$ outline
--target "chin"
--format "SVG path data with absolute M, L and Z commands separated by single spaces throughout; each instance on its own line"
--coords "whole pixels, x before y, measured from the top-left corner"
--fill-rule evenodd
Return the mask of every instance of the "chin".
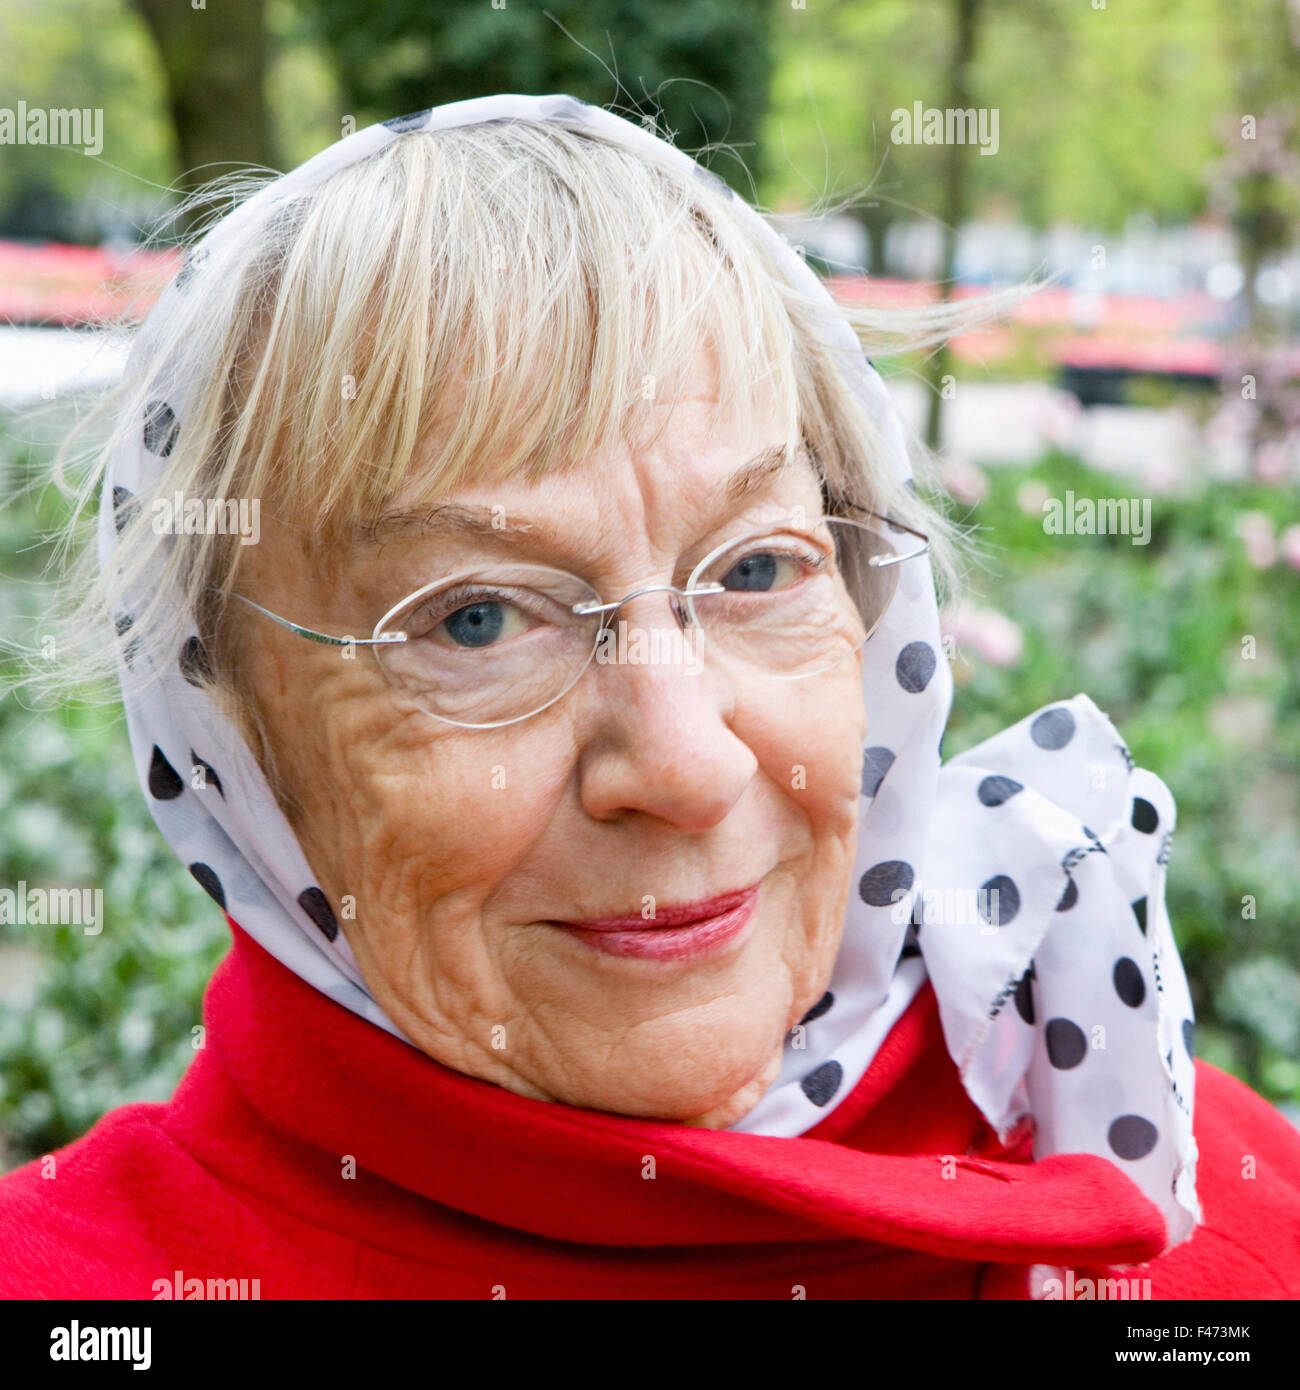
M 693 1030 L 681 1042 L 635 1057 L 635 1072 L 621 1084 L 602 1084 L 599 1099 L 562 1097 L 568 1103 L 640 1118 L 686 1123 L 709 1128 L 726 1128 L 752 1110 L 778 1075 L 782 1064 L 784 1034 L 773 1029 L 752 1040 L 753 1047 L 742 1052 L 733 1044 L 720 1059 L 713 1045 L 712 1031 Z

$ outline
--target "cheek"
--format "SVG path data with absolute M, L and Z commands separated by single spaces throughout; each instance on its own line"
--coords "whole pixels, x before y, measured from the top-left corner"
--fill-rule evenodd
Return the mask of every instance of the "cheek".
M 277 678 L 269 725 L 279 771 L 293 801 L 286 809 L 304 851 L 330 896 L 382 897 L 386 919 L 416 915 L 450 892 L 469 892 L 465 905 L 481 902 L 545 828 L 564 784 L 564 749 L 548 750 L 538 728 L 525 737 L 516 729 L 462 731 L 395 706 L 387 687 L 378 690 L 359 664 L 326 661 Z
M 801 809 L 815 835 L 835 839 L 856 829 L 859 807 L 862 750 L 868 721 L 864 711 L 859 664 L 845 663 L 846 669 L 802 682 L 787 682 L 763 709 L 761 732 L 756 729 L 751 737 L 762 742 L 755 749 L 769 777 L 795 807 Z
M 767 707 L 763 761 L 770 780 L 780 791 L 790 812 L 801 819 L 805 854 L 794 863 L 784 891 L 790 896 L 779 916 L 786 925 L 784 938 L 776 946 L 788 969 L 793 989 L 793 1022 L 824 992 L 838 951 L 851 884 L 860 817 L 862 748 L 868 720 L 864 710 L 859 665 L 854 661 L 843 671 L 804 682 L 790 682 L 779 703 Z

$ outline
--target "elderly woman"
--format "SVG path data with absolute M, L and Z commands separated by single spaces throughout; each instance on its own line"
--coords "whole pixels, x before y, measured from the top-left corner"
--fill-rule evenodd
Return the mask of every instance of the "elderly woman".
M 105 454 L 97 577 L 80 620 L 109 623 L 138 769 L 160 831 L 230 920 L 234 946 L 209 986 L 195 1059 L 170 1102 L 116 1109 L 82 1139 L 0 1181 L 0 1293 L 23 1297 L 739 1297 L 1068 1298 L 1120 1278 L 1154 1297 L 1300 1295 L 1300 1137 L 1254 1093 L 1193 1057 L 1192 1007 L 1163 902 L 1173 800 L 1086 696 L 1057 703 L 939 768 L 951 683 L 941 649 L 931 558 L 944 555 L 943 525 L 910 488 L 902 429 L 846 315 L 766 222 L 708 172 L 646 130 L 569 97 L 501 96 L 456 104 L 357 132 L 254 195 L 206 234 L 145 325 L 122 387 L 121 428 Z

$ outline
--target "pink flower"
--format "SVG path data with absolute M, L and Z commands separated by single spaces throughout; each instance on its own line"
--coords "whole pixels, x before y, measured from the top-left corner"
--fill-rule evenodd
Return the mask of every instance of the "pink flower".
M 1082 408 L 1073 393 L 1062 391 L 1055 391 L 1040 403 L 1034 417 L 1034 423 L 1038 433 L 1045 442 L 1059 448 L 1067 447 L 1074 434 Z
M 1247 560 L 1252 567 L 1261 570 L 1270 568 L 1277 560 L 1277 544 L 1274 525 L 1270 517 L 1260 511 L 1247 511 L 1239 515 L 1234 526 L 1235 533 L 1243 543 Z
M 1256 451 L 1254 459 L 1254 473 L 1259 480 L 1270 483 L 1282 482 L 1288 476 L 1289 466 L 1285 444 L 1278 442 L 1269 442 L 1260 445 Z
M 946 491 L 959 502 L 968 506 L 976 506 L 986 494 L 989 486 L 987 477 L 981 469 L 964 459 L 957 457 L 948 457 L 943 463 L 941 469 L 941 482 Z
M 1282 533 L 1280 544 L 1282 556 L 1288 566 L 1300 572 L 1300 524 L 1292 524 Z
M 1023 653 L 1023 635 L 1018 625 L 1004 614 L 992 609 L 972 607 L 963 607 L 956 610 L 945 610 L 942 629 L 958 648 L 968 647 L 978 656 L 991 665 L 1002 667 L 1015 666 Z
M 1016 498 L 1018 507 L 1024 514 L 1037 519 L 1042 517 L 1044 505 L 1050 498 L 1050 492 L 1046 484 L 1040 480 L 1031 478 L 1022 483 L 1017 491 Z

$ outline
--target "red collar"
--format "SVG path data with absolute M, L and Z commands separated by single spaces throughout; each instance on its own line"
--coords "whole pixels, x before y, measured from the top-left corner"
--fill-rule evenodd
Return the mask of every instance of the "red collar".
M 890 1034 L 854 1092 L 812 1130 L 797 1139 L 774 1138 L 633 1119 L 533 1100 L 452 1071 L 347 1010 L 292 974 L 231 921 L 235 945 L 212 978 L 205 1002 L 206 1042 L 169 1105 L 166 1127 L 203 1165 L 256 1200 L 393 1251 L 418 1254 L 436 1226 L 439 1242 L 482 1249 L 484 1227 L 455 1213 L 553 1239 L 602 1245 L 659 1247 L 856 1238 L 960 1259 L 1093 1267 L 1144 1262 L 1160 1254 L 1166 1234 L 1160 1213 L 1114 1165 L 1097 1156 L 1057 1156 L 1035 1164 L 999 1151 L 967 1097 L 944 1045 L 933 992 L 927 984 Z

